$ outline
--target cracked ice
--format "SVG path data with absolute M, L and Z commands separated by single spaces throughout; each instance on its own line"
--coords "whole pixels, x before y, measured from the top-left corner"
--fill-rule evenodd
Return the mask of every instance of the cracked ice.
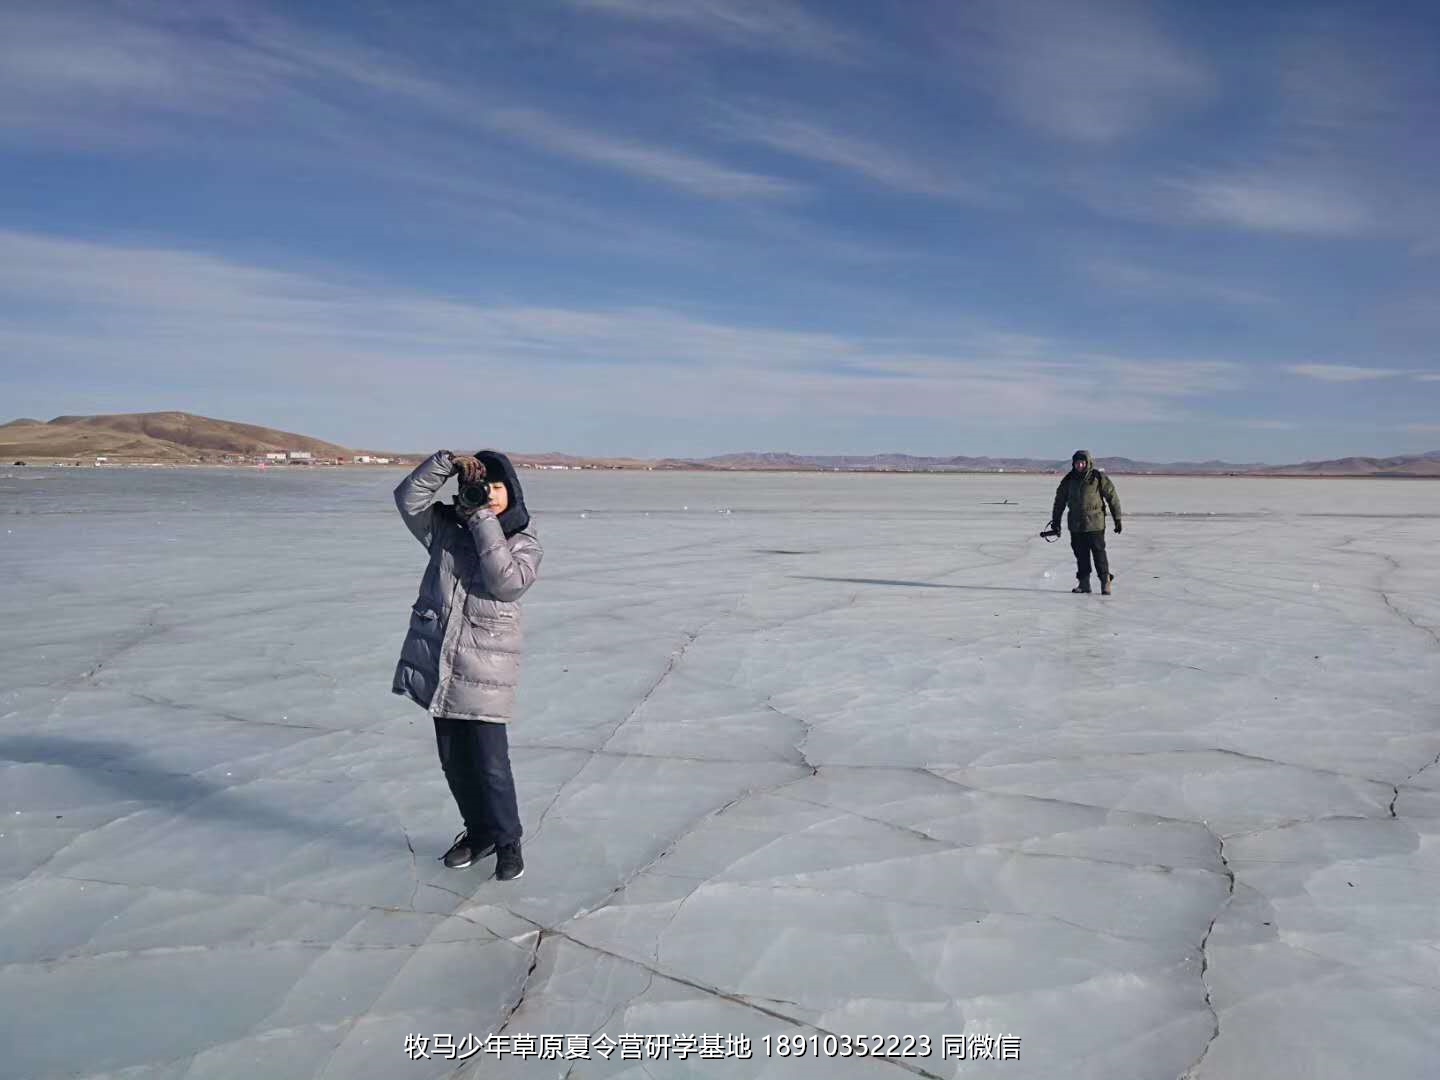
M 1429 1077 L 1440 1054 L 1440 668 L 1439 485 L 1413 483 L 1119 478 L 1131 516 L 1113 544 L 1116 596 L 1070 596 L 1068 547 L 1038 541 L 1054 484 L 1046 477 L 538 474 L 526 478 L 548 556 L 525 606 L 528 637 L 512 747 L 526 833 L 526 876 L 505 885 L 437 863 L 457 827 L 425 714 L 387 691 L 423 556 L 389 506 L 394 474 L 34 470 L 0 477 L 6 523 L 0 637 L 0 1077 L 441 1077 L 827 1077 L 958 1076 L 986 1066 L 947 1059 L 767 1059 L 763 1036 L 1008 1034 L 1021 1038 L 1021 1060 L 988 1065 L 998 1077 L 1091 1079 Z M 408 1061 L 406 1033 L 490 1034 L 748 1034 L 753 1060 Z

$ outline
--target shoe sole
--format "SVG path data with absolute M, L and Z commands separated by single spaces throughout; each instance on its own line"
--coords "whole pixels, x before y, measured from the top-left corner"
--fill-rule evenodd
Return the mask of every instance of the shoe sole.
M 510 878 L 503 879 L 496 876 L 496 880 L 505 882 L 517 880 L 525 875 L 523 868 L 521 871 Z
M 466 869 L 473 865 L 475 861 L 473 858 L 463 863 L 443 863 L 447 869 L 458 870 Z M 444 862 L 443 857 L 441 862 Z

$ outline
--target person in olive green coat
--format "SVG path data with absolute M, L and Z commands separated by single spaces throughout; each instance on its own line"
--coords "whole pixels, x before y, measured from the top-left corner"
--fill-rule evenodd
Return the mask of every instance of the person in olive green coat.
M 1101 590 L 1104 595 L 1111 595 L 1113 578 L 1110 569 L 1105 541 L 1106 506 L 1113 517 L 1116 535 L 1122 532 L 1121 506 L 1114 484 L 1106 474 L 1096 468 L 1089 450 L 1077 450 L 1072 457 L 1072 468 L 1058 484 L 1048 531 L 1058 534 L 1062 512 L 1068 507 L 1068 523 L 1072 546 L 1077 562 L 1077 586 L 1072 591 L 1076 593 L 1089 593 L 1092 562 L 1101 582 Z

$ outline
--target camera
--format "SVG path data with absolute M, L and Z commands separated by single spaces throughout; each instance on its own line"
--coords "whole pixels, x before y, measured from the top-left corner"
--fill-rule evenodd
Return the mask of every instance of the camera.
M 473 465 L 468 463 L 458 479 L 457 504 L 462 510 L 471 511 L 487 506 L 490 501 L 490 482 L 484 464 L 475 459 Z
M 481 479 L 480 481 L 472 484 L 461 483 L 458 489 L 457 501 L 460 506 L 466 509 L 478 509 L 490 504 L 490 489 L 487 480 Z

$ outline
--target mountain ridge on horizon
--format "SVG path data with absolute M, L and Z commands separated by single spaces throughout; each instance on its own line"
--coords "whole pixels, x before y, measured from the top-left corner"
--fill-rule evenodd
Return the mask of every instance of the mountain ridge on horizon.
M 307 451 L 321 457 L 342 458 L 376 451 L 358 451 L 329 441 L 259 425 L 223 420 L 175 410 L 158 412 L 58 416 L 47 422 L 24 417 L 0 424 L 0 458 L 44 458 L 63 461 L 102 455 L 121 462 L 204 463 L 229 455 L 253 455 L 290 450 Z M 861 455 L 812 455 L 773 451 L 732 453 L 699 458 L 645 458 L 555 453 L 511 453 L 517 464 L 589 466 L 609 468 L 720 471 L 1054 472 L 1068 467 L 1068 458 L 915 455 L 900 453 Z M 1096 456 L 1104 469 L 1118 474 L 1300 476 L 1383 476 L 1440 478 L 1440 449 L 1423 453 L 1382 457 L 1358 455 L 1289 464 L 1172 461 L 1157 463 L 1117 456 Z M 428 451 L 386 455 L 413 460 L 423 458 Z

